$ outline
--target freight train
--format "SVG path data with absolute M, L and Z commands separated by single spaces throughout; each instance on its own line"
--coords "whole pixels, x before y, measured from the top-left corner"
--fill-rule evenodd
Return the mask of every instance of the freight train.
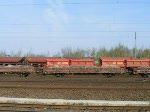
M 70 58 L 52 57 L 0 57 L 0 74 L 19 74 L 17 75 L 26 77 L 30 74 L 51 75 L 61 76 L 68 75 L 84 75 L 93 74 L 101 75 L 99 74 L 105 75 L 108 77 L 114 76 L 116 74 L 121 74 L 119 75 L 127 74 L 140 75 L 144 77 L 148 77 L 150 74 L 150 59 L 145 59 L 141 60 L 133 58 L 99 58 L 99 64 L 95 64 L 95 62 L 96 62 L 94 58 Z

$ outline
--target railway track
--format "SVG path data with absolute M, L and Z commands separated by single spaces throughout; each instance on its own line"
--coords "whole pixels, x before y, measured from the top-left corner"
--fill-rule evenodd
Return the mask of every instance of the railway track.
M 88 81 L 82 80 L 83 81 L 79 80 L 69 81 L 68 80 L 67 83 L 150 83 L 150 81 L 148 81 L 145 79 L 140 79 L 142 80 L 128 81 L 116 81 L 118 80 L 114 81 L 116 80 L 108 81 L 99 81 L 101 80 L 97 81 L 87 80 Z M 33 80 L 27 81 L 29 80 L 25 81 L 23 81 L 19 80 L 21 81 L 15 80 L 17 81 L 13 80 L 15 81 L 0 81 L 0 83 L 62 83 L 66 82 L 65 80 L 55 80 L 57 81 L 51 80 L 47 80 L 37 81 Z
M 71 100 L 53 99 L 36 99 L 18 98 L 1 98 L 0 103 L 0 111 L 5 111 L 9 109 L 9 110 L 16 111 L 19 109 L 27 108 L 29 110 L 23 110 L 28 112 L 31 111 L 38 111 L 38 109 L 48 110 L 54 109 L 58 109 L 75 110 L 84 110 L 82 109 L 91 110 L 103 110 L 107 109 L 120 110 L 150 110 L 150 102 L 148 101 L 109 101 L 91 100 Z
M 38 112 L 36 111 L 28 111 L 20 109 L 21 110 L 9 109 L 0 109 L 0 112 Z
M 31 104 L 33 105 L 20 104 L 22 105 L 18 104 L 0 104 L 0 106 L 4 108 L 5 106 L 5 109 L 0 109 L 0 112 L 9 112 L 7 111 L 16 112 L 36 112 L 40 110 L 47 111 L 45 110 L 49 111 L 47 110 L 61 109 L 66 110 L 64 109 L 69 110 L 86 110 L 84 109 L 89 110 L 107 110 L 105 109 L 110 110 L 150 110 L 150 107 L 148 106 L 81 106 L 65 105 L 35 105 Z M 13 108 L 11 109 L 6 109 L 6 107 L 8 108 L 9 107 Z M 28 110 L 25 109 L 29 108 L 28 109 Z
M 8 88 L 23 89 L 43 89 L 58 90 L 150 90 L 150 88 L 125 88 L 121 87 L 123 88 L 119 88 L 115 87 L 117 88 L 113 87 L 114 88 L 110 87 L 112 88 L 108 87 L 110 88 L 102 87 L 68 87 L 70 86 L 66 87 L 62 86 L 63 87 L 59 86 L 55 87 L 57 86 L 31 86 L 17 85 L 1 85 L 0 88 Z
M 83 78 L 90 78 L 90 79 L 92 78 L 95 79 L 93 78 L 97 79 L 98 78 L 107 79 L 106 76 L 101 74 L 97 75 L 92 75 L 94 74 L 88 75 L 84 75 L 76 74 L 78 75 L 73 75 L 69 74 L 71 75 L 64 75 L 63 79 L 64 77 L 65 79 L 70 78 L 76 79 Z M 140 79 L 143 78 L 139 75 L 126 75 L 128 74 L 124 75 L 120 74 L 121 75 L 116 75 L 112 78 L 122 79 L 133 78 Z M 53 75 L 46 75 L 46 76 L 35 74 L 31 74 L 27 77 L 25 78 L 34 77 L 39 78 L 40 77 L 44 78 L 44 77 L 48 78 L 47 77 L 55 79 L 57 77 Z M 17 74 L 0 74 L 0 77 L 4 77 L 8 78 L 13 77 L 19 78 Z

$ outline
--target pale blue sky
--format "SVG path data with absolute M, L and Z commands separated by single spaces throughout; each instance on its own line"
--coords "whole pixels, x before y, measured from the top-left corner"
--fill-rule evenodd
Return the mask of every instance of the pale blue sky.
M 134 31 L 138 32 L 137 33 L 137 43 L 138 47 L 150 48 L 150 0 L 0 0 L 0 51 L 7 51 L 8 53 L 15 52 L 19 50 L 26 52 L 31 51 L 38 54 L 42 53 L 47 54 L 48 51 L 51 56 L 56 53 L 62 48 L 69 46 L 73 48 L 91 48 L 93 47 L 98 48 L 103 47 L 110 48 L 120 43 L 124 44 L 130 48 L 134 48 Z M 65 3 L 84 3 L 82 4 L 63 4 Z M 33 4 L 35 5 L 28 5 Z M 44 5 L 37 5 L 42 4 Z

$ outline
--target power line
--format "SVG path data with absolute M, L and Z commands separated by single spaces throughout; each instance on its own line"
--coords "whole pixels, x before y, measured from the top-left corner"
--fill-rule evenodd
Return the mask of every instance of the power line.
M 51 4 L 1 4 L 0 6 L 42 6 L 43 5 L 44 6 L 49 5 Z
M 118 1 L 114 2 L 99 2 L 95 3 L 91 2 L 92 3 L 79 2 L 68 3 L 70 2 L 66 3 L 68 2 L 65 3 L 61 3 L 64 4 L 141 4 L 150 3 L 150 2 L 123 2 Z
M 81 25 L 86 24 L 101 24 L 108 25 L 121 24 L 133 24 L 131 25 L 138 24 L 140 25 L 145 24 L 150 24 L 150 23 L 102 23 L 94 22 L 96 23 L 92 22 L 94 23 L 65 23 L 67 24 L 63 23 L 62 25 L 79 25 L 83 24 Z M 41 24 L 35 23 L 37 24 L 0 24 L 2 27 L 2 25 L 11 26 L 37 26 L 35 25 L 40 26 L 49 26 L 54 24 Z
M 63 32 L 62 33 L 68 32 L 66 33 L 71 32 L 76 32 L 85 33 L 83 32 L 87 33 L 87 32 L 91 33 L 91 32 L 95 33 L 98 32 L 96 33 L 102 32 L 113 33 L 114 32 L 118 33 L 125 32 L 123 33 L 130 32 L 150 32 L 150 31 L 141 31 L 143 30 L 139 31 L 133 31 L 135 30 L 131 31 L 41 31 L 27 32 L 23 32 L 19 31 L 13 32 L 9 32 L 5 31 L 7 32 L 3 31 L 0 31 L 0 33 L 38 33 L 36 32 L 41 33 L 50 33 L 55 32 L 53 33 L 58 32 L 56 33 L 61 32 L 59 33 Z
M 85 2 L 66 2 L 62 3 L 55 3 L 56 5 L 59 4 L 73 5 L 97 5 L 110 4 L 149 4 L 150 2 L 96 2 L 98 3 L 94 2 L 89 3 Z M 51 4 L 44 4 L 39 3 L 35 4 L 1 4 L 0 6 L 48 6 Z
M 7 38 L 105 38 L 101 36 L 102 37 L 92 37 L 94 36 L 89 37 L 85 37 L 81 36 L 83 37 L 79 37 L 75 36 L 77 37 L 70 36 L 66 37 L 68 36 L 62 37 L 46 37 L 42 36 L 38 37 L 24 36 L 26 37 L 17 36 L 13 37 L 15 36 L 5 36 L 6 39 Z M 4 38 L 4 36 L 2 37 L 0 37 L 0 38 Z
M 113 36 L 114 37 L 108 37 L 98 36 L 100 37 L 92 36 L 81 36 L 83 37 L 75 36 L 56 36 L 58 37 L 50 36 L 23 36 L 25 37 L 19 36 L 0 36 L 0 38 L 117 38 Z M 150 37 L 146 36 L 138 36 L 141 38 L 150 38 Z M 129 37 L 127 38 L 131 38 L 133 37 Z M 123 37 L 126 38 L 128 37 Z

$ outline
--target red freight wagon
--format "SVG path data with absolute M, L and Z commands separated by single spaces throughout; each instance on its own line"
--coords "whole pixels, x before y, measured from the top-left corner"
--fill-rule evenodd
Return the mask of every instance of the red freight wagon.
M 27 60 L 29 63 L 44 63 L 45 62 L 46 64 L 46 57 L 28 57 Z
M 31 63 L 46 63 L 46 60 L 49 59 L 60 59 L 57 57 L 27 57 L 27 61 Z
M 1 57 L 0 59 L 0 63 L 1 65 L 6 64 L 18 64 L 22 62 L 22 58 L 20 57 Z
M 46 60 L 49 59 L 60 59 L 56 57 L 57 58 L 53 57 L 27 57 L 27 60 L 30 65 L 35 66 L 45 66 L 46 64 Z
M 48 59 L 46 60 L 47 62 L 47 67 L 56 67 L 59 66 L 57 67 L 62 66 L 69 66 L 70 64 L 70 60 L 68 59 Z
M 71 66 L 94 66 L 95 64 L 95 59 L 71 59 Z
M 126 65 L 126 61 L 124 60 L 111 60 L 107 59 L 109 60 L 104 59 L 106 60 L 101 60 L 100 65 L 103 66 L 112 66 L 125 67 Z
M 150 60 L 127 60 L 127 67 L 149 67 L 150 65 Z

